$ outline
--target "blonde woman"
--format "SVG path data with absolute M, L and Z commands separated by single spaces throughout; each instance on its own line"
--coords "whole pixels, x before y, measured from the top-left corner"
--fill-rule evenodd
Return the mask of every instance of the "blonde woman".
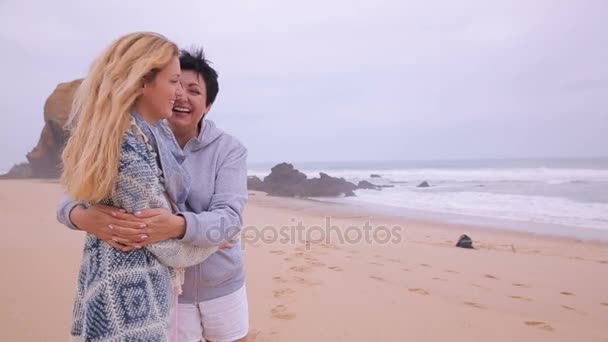
M 63 171 L 62 180 L 70 197 L 89 205 L 100 203 L 120 207 L 131 213 L 148 208 L 183 210 L 189 190 L 190 179 L 179 163 L 184 160 L 180 148 L 163 120 L 171 116 L 175 99 L 182 90 L 180 84 L 180 69 L 177 46 L 159 34 L 142 32 L 127 35 L 118 39 L 97 59 L 77 92 L 69 124 L 72 134 L 63 153 Z M 218 248 L 199 248 L 173 239 L 148 245 L 143 248 L 124 253 L 92 235 L 87 234 L 78 282 L 71 335 L 75 340 L 132 341 L 168 341 L 176 338 L 170 330 L 173 307 L 182 283 L 183 268 L 200 263 Z

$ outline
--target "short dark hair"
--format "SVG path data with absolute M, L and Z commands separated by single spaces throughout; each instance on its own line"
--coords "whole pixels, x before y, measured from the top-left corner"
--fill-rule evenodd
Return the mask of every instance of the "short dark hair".
M 180 61 L 181 70 L 187 70 L 194 71 L 202 77 L 206 87 L 207 92 L 206 97 L 206 105 L 209 106 L 214 102 L 219 91 L 218 76 L 217 72 L 210 66 L 210 62 L 206 59 L 202 48 L 193 48 L 190 50 L 181 50 L 179 59 Z

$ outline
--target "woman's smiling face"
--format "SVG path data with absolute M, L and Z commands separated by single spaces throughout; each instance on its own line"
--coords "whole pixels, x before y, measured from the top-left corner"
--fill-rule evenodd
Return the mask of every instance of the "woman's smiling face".
M 182 92 L 177 97 L 173 109 L 172 116 L 168 119 L 172 129 L 179 132 L 187 132 L 193 130 L 197 132 L 199 123 L 203 117 L 209 110 L 211 106 L 207 104 L 207 91 L 205 83 L 202 76 L 196 72 L 191 70 L 184 70 L 181 74 L 181 80 Z

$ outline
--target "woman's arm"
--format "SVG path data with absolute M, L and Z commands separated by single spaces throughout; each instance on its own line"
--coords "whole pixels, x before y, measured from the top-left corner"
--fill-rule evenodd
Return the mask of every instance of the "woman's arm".
M 113 205 L 123 208 L 129 213 L 134 213 L 149 208 L 169 208 L 169 204 L 157 174 L 155 165 L 156 161 L 150 154 L 145 143 L 130 131 L 126 136 L 121 150 L 119 172 L 111 198 Z M 163 264 L 173 267 L 186 267 L 199 264 L 211 254 L 216 251 L 218 247 L 202 248 L 174 239 L 170 239 L 145 246 L 148 250 L 156 256 Z
M 56 213 L 59 222 L 71 229 L 88 233 L 97 237 L 113 247 L 122 251 L 127 252 L 136 249 L 145 239 L 145 233 L 142 229 L 147 225 L 139 219 L 132 215 L 123 214 L 119 208 L 112 207 L 99 204 L 91 206 L 87 206 L 85 202 L 73 200 L 65 193 L 58 205 Z M 124 218 L 118 218 L 119 213 Z

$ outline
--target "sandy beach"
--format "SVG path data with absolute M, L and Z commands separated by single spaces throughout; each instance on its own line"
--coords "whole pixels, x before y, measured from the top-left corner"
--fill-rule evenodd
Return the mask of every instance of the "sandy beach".
M 244 248 L 251 321 L 251 341 L 608 341 L 608 243 L 597 242 L 420 221 L 373 214 L 361 209 L 306 200 L 274 198 L 252 191 L 245 214 Z M 62 191 L 57 182 L 31 180 L 23 181 L 0 181 L 0 213 L 3 233 L 0 248 L 4 281 L 1 286 L 0 341 L 67 341 L 71 318 L 72 302 L 84 234 L 63 228 L 55 219 L 55 207 Z M 374 231 L 381 231 L 371 243 L 355 238 L 340 240 L 337 235 L 347 230 L 356 235 L 368 222 Z M 281 234 L 300 222 L 307 229 L 316 231 L 301 239 Z M 453 247 L 457 238 L 465 233 L 474 238 L 476 249 L 470 250 Z M 326 216 L 335 227 L 329 240 L 319 237 L 326 224 Z

